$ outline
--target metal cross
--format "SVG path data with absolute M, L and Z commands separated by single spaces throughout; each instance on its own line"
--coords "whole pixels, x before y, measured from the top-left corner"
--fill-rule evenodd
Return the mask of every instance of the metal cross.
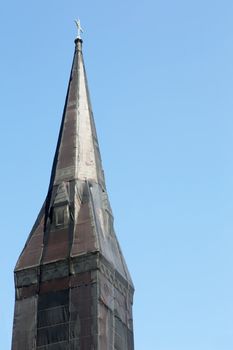
M 80 19 L 76 20 L 75 19 L 75 23 L 77 27 L 78 33 L 77 38 L 80 39 L 81 39 L 81 33 L 83 33 L 83 30 L 81 26 Z

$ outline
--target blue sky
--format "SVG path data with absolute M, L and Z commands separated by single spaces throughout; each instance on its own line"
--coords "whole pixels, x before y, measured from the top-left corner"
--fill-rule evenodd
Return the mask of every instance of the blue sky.
M 2 168 L 1 175 L 1 233 L 0 278 L 1 282 L 0 333 L 1 350 L 10 349 L 14 299 L 13 268 L 46 194 L 73 54 L 75 32 L 74 19 L 80 16 L 84 30 L 84 53 L 93 107 L 110 198 L 115 218 L 115 228 L 136 287 L 134 309 L 135 350 L 232 350 L 233 346 L 233 236 L 233 164 L 232 159 L 233 137 L 233 1 L 196 0 L 92 1 L 44 1 L 9 1 L 0 3 L 1 58 L 0 71 L 1 85 L 1 134 L 0 143 Z

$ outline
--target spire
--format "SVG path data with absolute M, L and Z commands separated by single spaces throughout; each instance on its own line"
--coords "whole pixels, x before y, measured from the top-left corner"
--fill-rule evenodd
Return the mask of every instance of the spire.
M 75 52 L 69 82 L 67 94 L 59 137 L 51 176 L 50 187 L 58 184 L 63 181 L 78 180 L 84 180 L 88 179 L 100 184 L 105 189 L 105 184 L 96 132 L 93 116 L 84 64 L 82 50 L 82 40 L 78 37 L 75 41 Z
M 75 50 L 59 135 L 53 163 L 48 193 L 44 204 L 17 264 L 16 271 L 38 264 L 51 262 L 76 256 L 90 252 L 98 251 L 109 261 L 128 282 L 132 284 L 130 276 L 116 237 L 113 226 L 113 216 L 106 189 L 99 148 L 90 99 L 82 51 L 82 39 L 76 37 L 75 44 Z
M 132 321 L 133 285 L 114 230 L 112 213 L 107 194 L 99 149 L 90 100 L 82 52 L 82 41 L 79 36 L 75 41 L 75 50 L 62 119 L 47 196 L 15 268 L 15 278 L 16 296 L 12 346 L 12 350 L 81 349 L 106 350 L 110 349 L 133 350 L 133 328 Z

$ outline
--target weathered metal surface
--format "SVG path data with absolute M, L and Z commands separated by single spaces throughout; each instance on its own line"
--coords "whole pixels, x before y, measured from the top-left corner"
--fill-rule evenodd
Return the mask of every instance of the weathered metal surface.
M 18 270 L 27 268 L 39 265 L 42 254 L 43 248 L 44 226 L 44 211 L 45 209 L 43 205 L 41 212 L 39 214 L 35 224 L 33 228 L 23 251 L 17 263 L 16 268 Z
M 94 282 L 96 282 L 91 274 L 91 272 L 89 271 L 81 273 L 80 273 L 76 275 L 71 276 L 70 279 L 70 286 L 71 288 L 83 286 L 84 285 L 88 285 Z
M 16 292 L 16 296 L 17 300 L 28 298 L 36 295 L 38 291 L 38 284 L 34 284 L 26 287 L 17 288 Z
M 87 195 L 83 194 L 82 200 L 78 211 L 74 233 L 73 243 L 71 251 L 71 256 L 75 256 L 98 250 L 97 249 L 97 242 L 93 215 L 90 203 L 88 199 L 88 192 Z
M 13 327 L 13 335 L 12 350 L 34 350 L 36 347 L 36 328 L 37 306 L 37 296 L 32 297 L 21 300 L 17 300 L 15 304 L 14 324 Z
M 99 314 L 98 314 L 99 334 L 99 349 L 104 350 L 114 349 L 113 344 L 114 335 L 113 332 L 114 327 L 113 318 L 113 314 L 111 310 L 107 308 L 104 304 L 100 303 L 98 306 L 98 310 Z
M 70 262 L 70 270 L 72 274 L 78 274 L 92 270 L 96 270 L 98 267 L 98 252 L 96 252 L 92 254 L 87 254 L 76 257 L 71 259 Z
M 44 294 L 39 294 L 38 303 L 37 331 L 37 347 L 43 346 L 69 340 L 69 289 L 59 291 L 55 291 Z
M 68 257 L 69 251 L 69 234 L 68 229 L 59 229 L 54 231 L 50 231 L 48 234 L 48 239 L 47 244 L 44 250 L 43 263 L 46 263 L 65 259 Z
M 95 309 L 95 305 L 97 304 L 96 295 L 96 285 L 89 282 L 84 284 L 84 283 L 78 287 L 71 289 L 70 300 L 70 309 L 71 331 L 70 336 L 73 341 L 75 339 L 79 341 L 81 349 L 86 349 L 86 347 L 90 342 L 90 346 L 96 344 L 97 330 L 97 319 Z
M 41 294 L 50 292 L 54 291 L 53 292 L 64 290 L 69 288 L 70 282 L 70 277 L 65 277 L 63 278 L 58 278 L 50 280 L 45 282 L 41 282 L 40 285 L 40 292 Z
M 40 279 L 42 282 L 47 281 L 58 278 L 62 278 L 68 276 L 69 274 L 69 267 L 67 259 L 53 263 L 45 264 L 40 266 Z
M 117 317 L 115 315 L 114 320 L 114 347 L 117 349 L 122 350 L 129 349 L 128 346 L 127 328 L 125 324 Z
M 107 308 L 113 312 L 114 310 L 114 303 L 115 299 L 114 292 L 114 287 L 113 283 L 109 282 L 106 277 L 102 274 L 99 273 L 98 276 L 99 295 L 99 299 L 101 303 L 105 305 Z
M 89 95 L 81 48 L 82 40 L 76 40 L 75 52 L 64 110 L 47 197 L 16 266 L 15 273 L 16 297 L 12 350 L 107 350 L 111 349 L 122 350 L 133 350 L 132 300 L 133 296 L 133 285 L 113 228 L 113 217 L 107 194 L 96 132 Z
M 34 284 L 38 283 L 38 268 L 29 268 L 31 269 L 19 270 L 15 276 L 15 283 L 17 287 L 29 286 Z

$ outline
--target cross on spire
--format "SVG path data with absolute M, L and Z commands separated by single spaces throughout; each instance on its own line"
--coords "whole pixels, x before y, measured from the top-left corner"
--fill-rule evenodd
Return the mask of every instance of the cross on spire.
M 81 26 L 80 19 L 76 20 L 75 19 L 75 23 L 77 27 L 78 33 L 77 38 L 80 39 L 81 39 L 81 33 L 83 33 L 83 30 Z

